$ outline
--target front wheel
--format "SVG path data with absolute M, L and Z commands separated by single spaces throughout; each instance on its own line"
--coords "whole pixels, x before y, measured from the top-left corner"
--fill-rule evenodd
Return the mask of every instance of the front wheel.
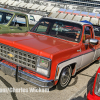
M 65 67 L 61 72 L 60 77 L 56 86 L 58 90 L 62 90 L 62 89 L 66 88 L 69 83 L 71 79 L 72 72 L 72 68 L 69 66 L 67 67 Z

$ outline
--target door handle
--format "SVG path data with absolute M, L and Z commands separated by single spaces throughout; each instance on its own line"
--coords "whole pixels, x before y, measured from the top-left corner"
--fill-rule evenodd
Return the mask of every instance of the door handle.
M 15 29 L 12 27 L 10 27 L 10 29 Z
M 79 51 L 78 49 L 77 52 L 81 52 L 81 47 Z

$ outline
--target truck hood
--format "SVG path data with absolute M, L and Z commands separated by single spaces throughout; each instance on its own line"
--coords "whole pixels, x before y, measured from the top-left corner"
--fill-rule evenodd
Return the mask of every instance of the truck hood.
M 77 44 L 63 40 L 53 37 L 40 34 L 29 32 L 26 33 L 14 33 L 4 34 L 0 34 L 0 42 L 5 44 L 10 45 L 17 48 L 33 53 L 37 55 L 44 56 L 49 58 L 51 54 L 54 54 L 60 51 L 71 48 L 74 46 L 79 45 L 76 43 Z

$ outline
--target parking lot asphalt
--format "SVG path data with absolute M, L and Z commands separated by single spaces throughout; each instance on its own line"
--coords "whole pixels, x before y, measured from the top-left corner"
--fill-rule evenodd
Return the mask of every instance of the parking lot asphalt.
M 72 77 L 72 79 L 68 87 L 67 87 L 63 90 L 58 90 L 54 87 L 50 89 L 50 90 L 46 92 L 42 92 L 34 91 L 32 90 L 37 90 L 37 88 L 32 85 L 26 83 L 22 81 L 18 82 L 15 82 L 15 78 L 12 77 L 4 74 L 1 70 L 0 73 L 0 100 L 86 100 L 87 93 L 92 89 L 92 85 L 94 80 L 95 74 L 100 65 L 100 64 L 97 64 L 97 62 L 95 62 L 93 63 L 87 67 L 77 73 L 76 76 Z M 10 92 L 12 91 L 7 91 L 4 89 L 16 89 L 16 91 Z M 17 89 L 23 89 L 23 91 L 17 91 Z

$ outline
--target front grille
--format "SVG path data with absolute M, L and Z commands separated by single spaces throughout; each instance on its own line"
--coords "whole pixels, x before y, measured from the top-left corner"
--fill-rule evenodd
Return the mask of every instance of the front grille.
M 33 54 L 29 53 L 25 51 L 19 50 L 21 49 L 14 48 L 10 46 L 3 44 L 0 43 L 0 57 L 4 58 L 6 60 L 12 61 L 18 64 L 26 67 L 31 68 L 35 70 L 36 63 L 37 59 L 37 56 Z

